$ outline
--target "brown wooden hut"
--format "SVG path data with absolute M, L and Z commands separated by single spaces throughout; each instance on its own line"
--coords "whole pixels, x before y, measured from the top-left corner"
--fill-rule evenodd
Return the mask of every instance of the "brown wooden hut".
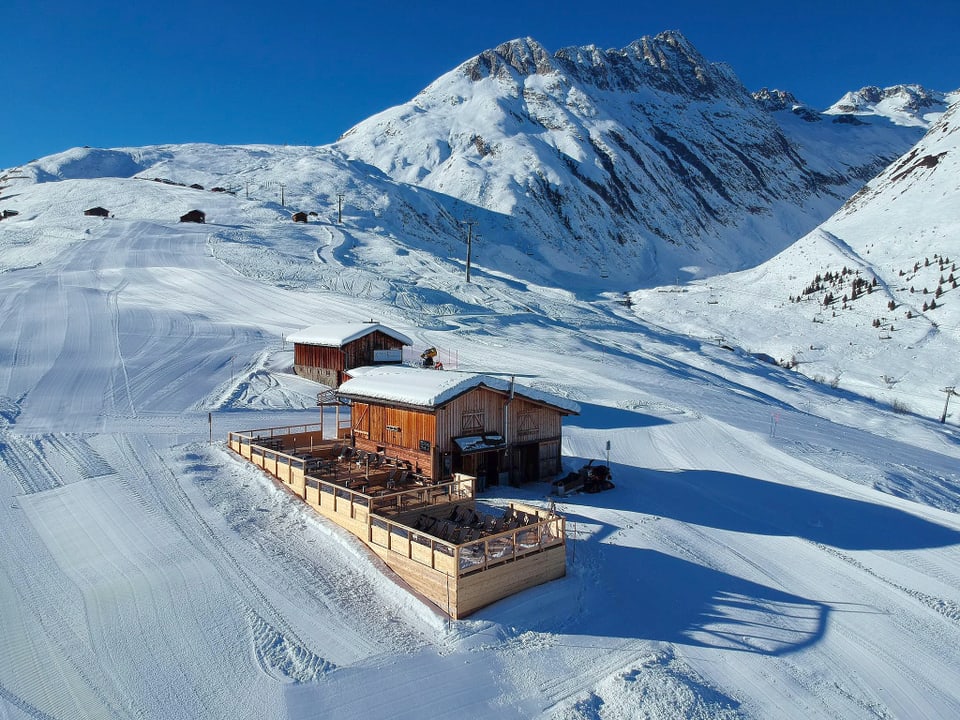
M 110 213 L 109 210 L 99 206 L 84 210 L 84 216 L 109 217 Z
M 308 213 L 301 211 L 292 214 L 292 220 L 295 222 L 304 223 L 308 223 Z
M 402 360 L 402 347 L 412 345 L 412 340 L 403 334 L 375 322 L 365 323 L 335 323 L 311 326 L 290 335 L 287 339 L 294 344 L 294 370 L 297 374 L 332 387 L 338 387 L 344 381 L 344 371 L 353 367 L 386 364 L 399 364 Z
M 477 477 L 479 489 L 502 482 L 518 483 L 551 479 L 561 473 L 561 423 L 564 416 L 579 413 L 579 406 L 574 402 L 529 388 L 499 377 L 400 366 L 389 368 L 360 368 L 348 371 L 351 378 L 342 384 L 337 394 L 351 404 L 352 437 L 358 449 L 383 453 L 405 460 L 418 472 L 438 482 L 459 472 Z
M 194 209 L 179 218 L 179 222 L 205 223 L 205 214 L 203 211 Z

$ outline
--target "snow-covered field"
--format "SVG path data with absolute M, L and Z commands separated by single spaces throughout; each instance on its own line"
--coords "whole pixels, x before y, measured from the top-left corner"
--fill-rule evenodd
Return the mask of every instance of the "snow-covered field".
M 320 220 L 296 228 L 273 206 L 236 196 L 203 194 L 209 226 L 177 224 L 199 192 L 131 179 L 82 179 L 11 186 L 20 213 L 0 227 L 0 718 L 281 718 L 460 717 L 655 718 L 944 718 L 960 716 L 960 437 L 954 409 L 944 425 L 925 415 L 898 412 L 840 383 L 817 382 L 683 329 L 666 330 L 662 318 L 584 289 L 557 290 L 516 279 L 479 259 L 470 286 L 454 260 L 378 239 L 376 231 Z M 314 421 L 316 386 L 293 376 L 287 333 L 325 320 L 354 321 L 374 318 L 456 358 L 459 368 L 515 375 L 525 384 L 572 398 L 583 410 L 565 424 L 564 451 L 569 469 L 609 452 L 616 490 L 564 498 L 558 504 L 569 520 L 568 575 L 452 623 L 415 598 L 352 538 L 307 509 L 223 448 L 226 431 Z M 482 501 L 548 503 L 546 485 L 493 489 Z M 78 212 L 107 196 L 117 219 L 84 218 Z M 686 293 L 677 293 L 669 305 L 683 318 Z M 771 315 L 765 332 L 775 336 L 779 320 Z

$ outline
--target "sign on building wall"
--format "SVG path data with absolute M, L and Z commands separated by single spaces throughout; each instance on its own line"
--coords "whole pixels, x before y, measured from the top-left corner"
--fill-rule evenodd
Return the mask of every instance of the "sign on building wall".
M 398 363 L 402 361 L 402 349 L 399 348 L 395 349 L 384 349 L 374 350 L 374 363 L 389 363 L 394 362 Z

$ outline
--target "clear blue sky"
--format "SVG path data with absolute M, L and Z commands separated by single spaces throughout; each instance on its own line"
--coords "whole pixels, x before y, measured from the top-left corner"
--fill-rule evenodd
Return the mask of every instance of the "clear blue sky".
M 588 0 L 545 2 L 490 0 L 469 3 L 371 0 L 363 3 L 289 0 L 182 1 L 98 0 L 5 0 L 0 12 L 0 169 L 79 145 L 108 147 L 201 141 L 218 143 L 325 144 L 373 113 L 407 100 L 437 77 L 484 50 L 516 37 L 532 36 L 552 52 L 565 46 L 594 44 L 604 48 L 621 47 L 640 37 L 669 29 L 681 30 L 708 60 L 728 62 L 750 90 L 766 86 L 787 89 L 814 107 L 826 107 L 848 90 L 913 82 L 944 91 L 960 89 L 960 2 L 937 0 L 909 3 L 853 0 L 762 2 Z

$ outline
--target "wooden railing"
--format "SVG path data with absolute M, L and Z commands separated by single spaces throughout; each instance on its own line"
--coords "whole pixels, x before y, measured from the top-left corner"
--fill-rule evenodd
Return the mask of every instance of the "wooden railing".
M 464 544 L 457 544 L 439 538 L 381 515 L 371 514 L 370 519 L 371 530 L 369 542 L 401 554 L 414 561 L 451 576 L 460 577 L 518 559 L 565 543 L 565 519 L 555 515 L 549 515 L 533 523 L 486 536 Z
M 313 460 L 292 455 L 270 445 L 290 445 L 291 436 L 302 438 L 319 429 L 318 423 L 240 432 L 229 432 L 228 447 L 278 479 L 309 504 L 341 520 L 341 524 L 369 544 L 403 556 L 414 562 L 452 577 L 461 577 L 522 558 L 565 543 L 565 519 L 536 508 L 511 504 L 536 520 L 516 527 L 485 535 L 475 540 L 461 544 L 442 539 L 393 519 L 391 515 L 415 508 L 449 505 L 473 500 L 476 478 L 458 473 L 448 482 L 410 485 L 372 496 L 343 484 L 310 474 L 308 467 Z M 333 445 L 336 441 L 324 441 L 323 446 Z

